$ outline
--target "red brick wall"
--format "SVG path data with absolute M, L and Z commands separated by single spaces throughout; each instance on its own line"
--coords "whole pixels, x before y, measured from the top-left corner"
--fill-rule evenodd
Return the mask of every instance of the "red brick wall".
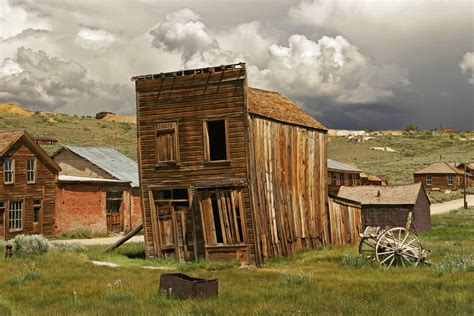
M 128 187 L 112 187 L 105 185 L 83 184 L 68 184 L 62 183 L 58 185 L 56 198 L 57 212 L 56 230 L 58 235 L 64 234 L 66 232 L 81 229 L 85 229 L 100 233 L 107 233 L 106 214 L 106 192 L 110 190 L 124 190 L 122 205 L 124 231 L 126 231 L 134 228 L 137 224 L 141 223 L 141 216 L 140 199 L 137 188 L 133 190 Z

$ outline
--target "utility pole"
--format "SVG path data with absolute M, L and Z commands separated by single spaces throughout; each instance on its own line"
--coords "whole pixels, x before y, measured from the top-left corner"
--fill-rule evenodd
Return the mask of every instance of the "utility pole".
M 468 208 L 467 201 L 466 191 L 467 183 L 467 165 L 468 164 L 464 163 L 464 209 L 466 209 Z

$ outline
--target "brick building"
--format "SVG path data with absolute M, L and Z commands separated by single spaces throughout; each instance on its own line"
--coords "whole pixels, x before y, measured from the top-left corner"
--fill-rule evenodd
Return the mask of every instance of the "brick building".
M 56 199 L 57 211 L 57 231 L 59 235 L 79 229 L 85 229 L 100 233 L 113 233 L 131 230 L 137 225 L 141 223 L 141 216 L 140 195 L 138 185 L 138 168 L 136 162 L 124 156 L 112 148 L 88 147 L 65 146 L 53 155 L 54 160 L 61 166 L 62 170 L 59 176 Z
M 337 197 L 343 199 L 357 202 L 361 204 L 362 210 L 362 227 L 372 226 L 387 227 L 405 227 L 411 211 L 414 226 L 417 231 L 431 231 L 430 202 L 423 186 L 419 183 L 404 185 L 373 186 L 341 187 L 338 193 Z
M 464 187 L 464 172 L 457 168 L 452 164 L 444 162 L 438 162 L 430 165 L 419 170 L 414 173 L 414 182 L 417 183 L 419 182 L 422 183 L 423 187 L 428 190 L 457 190 Z

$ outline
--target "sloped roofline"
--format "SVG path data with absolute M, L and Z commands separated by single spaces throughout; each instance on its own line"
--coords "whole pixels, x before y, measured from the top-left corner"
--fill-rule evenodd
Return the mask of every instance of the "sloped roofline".
M 17 143 L 21 140 L 25 141 L 30 145 L 32 150 L 35 154 L 41 158 L 42 162 L 49 166 L 51 168 L 59 172 L 61 169 L 59 165 L 54 160 L 41 146 L 36 143 L 29 133 L 25 129 L 19 133 L 17 137 L 11 141 L 9 145 L 0 153 L 0 157 L 2 157 Z

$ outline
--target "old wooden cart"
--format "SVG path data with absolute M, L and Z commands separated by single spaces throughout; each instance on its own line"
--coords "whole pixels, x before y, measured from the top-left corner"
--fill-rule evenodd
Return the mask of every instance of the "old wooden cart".
M 398 227 L 385 230 L 379 227 L 374 227 L 368 226 L 360 236 L 361 238 L 359 245 L 359 256 L 368 261 L 376 261 L 380 264 L 387 267 L 398 266 L 406 267 L 411 266 L 415 266 L 419 263 L 425 261 L 428 251 L 422 247 L 422 245 L 415 233 L 402 227 Z

